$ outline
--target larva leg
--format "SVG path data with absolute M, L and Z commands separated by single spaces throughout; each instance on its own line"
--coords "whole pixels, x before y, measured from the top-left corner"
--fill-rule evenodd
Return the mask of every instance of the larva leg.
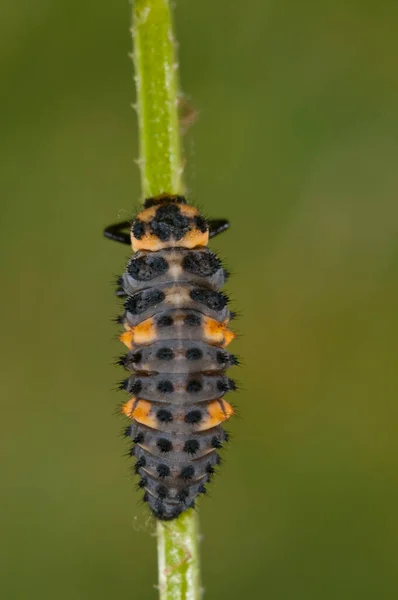
M 130 228 L 132 222 L 128 221 L 124 221 L 122 222 L 107 226 L 104 231 L 104 236 L 114 241 L 127 245 L 131 245 L 131 238 L 129 233 L 125 233 L 120 230 L 124 230 L 122 229 Z
M 217 220 L 212 220 L 208 221 L 209 229 L 209 236 L 210 238 L 214 237 L 229 228 L 230 224 L 228 220 L 224 219 L 215 219 Z

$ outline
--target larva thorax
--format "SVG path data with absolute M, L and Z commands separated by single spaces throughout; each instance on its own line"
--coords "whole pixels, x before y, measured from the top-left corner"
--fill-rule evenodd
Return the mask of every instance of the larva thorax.
M 218 450 L 228 438 L 221 425 L 233 412 L 231 405 L 223 399 L 225 393 L 236 388 L 234 382 L 225 375 L 225 370 L 238 361 L 223 348 L 235 337 L 227 327 L 231 316 L 227 306 L 228 298 L 220 290 L 227 277 L 219 258 L 207 248 L 209 229 L 205 220 L 195 208 L 187 204 L 183 197 L 163 195 L 146 201 L 144 210 L 138 214 L 131 227 L 132 248 L 135 252 L 119 282 L 125 296 L 124 313 L 120 320 L 126 331 L 119 337 L 130 351 L 118 361 L 131 374 L 120 386 L 131 395 L 121 410 L 132 421 L 125 433 L 134 441 L 131 454 L 136 458 L 135 470 L 141 477 L 139 486 L 145 489 L 144 498 L 157 518 L 167 520 L 175 518 L 186 509 L 192 507 L 198 494 L 202 494 L 219 461 Z

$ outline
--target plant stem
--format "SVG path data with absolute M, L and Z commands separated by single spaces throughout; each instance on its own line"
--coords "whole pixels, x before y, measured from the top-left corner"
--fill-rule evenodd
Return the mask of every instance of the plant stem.
M 157 523 L 159 574 L 159 591 L 161 600 L 198 600 L 200 596 L 200 580 L 198 542 L 198 522 L 197 513 L 192 509 L 182 514 L 178 519 L 169 523 Z
M 182 168 L 178 114 L 178 69 L 170 8 L 168 0 L 135 0 L 133 11 L 133 31 L 135 75 L 140 148 L 140 163 L 143 197 L 155 196 L 163 192 L 182 193 Z
M 183 193 L 182 167 L 178 113 L 178 73 L 170 6 L 168 0 L 135 0 L 133 8 L 133 38 L 140 153 L 139 163 L 141 172 L 143 197 L 155 196 L 165 192 L 172 194 Z M 161 600 L 198 600 L 200 596 L 200 582 L 198 540 L 198 524 L 197 513 L 190 509 L 174 521 L 157 524 L 159 577 L 159 591 Z

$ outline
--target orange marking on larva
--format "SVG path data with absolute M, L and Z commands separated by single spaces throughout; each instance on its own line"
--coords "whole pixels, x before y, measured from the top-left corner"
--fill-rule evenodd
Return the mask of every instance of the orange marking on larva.
M 202 420 L 197 430 L 200 431 L 206 430 L 215 427 L 219 425 L 223 422 L 229 419 L 233 414 L 233 409 L 231 405 L 227 402 L 221 399 L 216 400 L 212 401 L 208 404 L 207 409 L 208 417 Z
M 131 418 L 144 425 L 151 428 L 156 429 L 158 425 L 156 417 L 150 414 L 151 412 L 152 406 L 151 402 L 144 400 L 138 400 L 132 414 Z
M 209 234 L 208 230 L 203 233 L 198 229 L 194 229 L 189 231 L 182 239 L 178 241 L 178 246 L 188 248 L 192 248 L 200 246 L 207 246 L 209 238 Z
M 138 325 L 133 328 L 133 339 L 134 343 L 138 345 L 142 344 L 146 344 L 150 343 L 156 339 L 156 329 L 153 318 L 150 318 L 145 320 Z
M 185 204 L 180 205 L 180 211 L 182 215 L 188 218 L 192 218 L 196 216 L 200 216 L 199 212 L 196 208 L 191 205 L 187 204 Z
M 142 239 L 137 239 L 131 234 L 132 247 L 134 251 L 143 250 L 156 251 L 168 246 L 170 243 L 166 244 L 162 242 L 158 237 L 153 234 L 147 234 L 142 237 Z M 174 243 L 171 245 L 175 245 Z
M 190 249 L 195 247 L 207 245 L 209 237 L 208 231 L 202 233 L 199 229 L 195 229 L 187 232 L 187 233 L 182 239 L 178 240 L 172 239 L 163 243 L 157 236 L 150 234 L 144 235 L 140 240 L 131 235 L 132 247 L 134 251 L 142 250 L 157 251 L 165 248 L 174 247 L 181 247 Z
M 137 398 L 133 397 L 121 406 L 121 413 L 131 419 L 133 418 L 132 414 L 133 414 L 135 402 L 136 402 L 136 399 Z
M 126 331 L 119 336 L 119 340 L 127 346 L 127 348 L 132 349 L 132 343 L 134 334 L 133 330 L 129 330 L 131 331 Z
M 159 208 L 159 205 L 155 205 L 151 207 L 146 209 L 142 211 L 137 215 L 137 219 L 146 223 L 150 222 L 154 217 L 158 208 Z
M 235 339 L 236 335 L 235 333 L 230 330 L 226 328 L 225 327 L 224 338 L 223 347 L 227 346 L 230 343 Z
M 119 340 L 126 345 L 129 349 L 133 349 L 134 345 L 139 345 L 151 343 L 156 337 L 156 330 L 153 319 L 149 318 L 142 322 L 138 325 L 134 327 L 129 327 L 128 330 L 123 333 L 119 336 Z
M 235 337 L 235 335 L 232 331 L 228 329 L 225 322 L 221 323 L 209 317 L 204 318 L 203 328 L 205 335 L 207 339 L 210 343 L 224 347 L 228 345 Z

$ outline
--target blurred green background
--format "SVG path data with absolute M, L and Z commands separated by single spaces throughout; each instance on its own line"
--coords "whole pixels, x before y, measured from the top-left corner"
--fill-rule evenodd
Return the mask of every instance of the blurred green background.
M 234 399 L 241 415 L 230 424 L 233 437 L 222 472 L 201 504 L 203 582 L 207 600 L 253 598 L 278 600 L 395 599 L 398 593 L 397 301 L 398 231 L 397 2 L 384 0 L 280 1 L 179 0 L 176 15 L 183 89 L 200 112 L 199 120 L 186 137 L 187 181 L 191 198 L 215 217 L 229 216 L 234 227 L 214 245 L 235 274 L 227 288 L 241 314 L 237 327 L 240 337 L 230 348 L 244 359 L 245 367 L 234 372 L 243 389 Z M 122 398 L 113 388 L 122 375 L 111 363 L 122 351 L 112 319 L 118 312 L 111 281 L 123 269 L 128 251 L 101 238 L 104 224 L 131 216 L 140 198 L 135 115 L 129 104 L 134 100 L 129 30 L 129 3 L 80 0 L 6 0 L 0 9 L 1 119 L 1 393 L 3 401 L 0 442 L 2 462 L 0 592 L 2 599 L 63 600 L 156 599 L 156 565 L 154 525 L 134 488 L 124 442 L 118 435 L 125 422 L 113 415 Z

